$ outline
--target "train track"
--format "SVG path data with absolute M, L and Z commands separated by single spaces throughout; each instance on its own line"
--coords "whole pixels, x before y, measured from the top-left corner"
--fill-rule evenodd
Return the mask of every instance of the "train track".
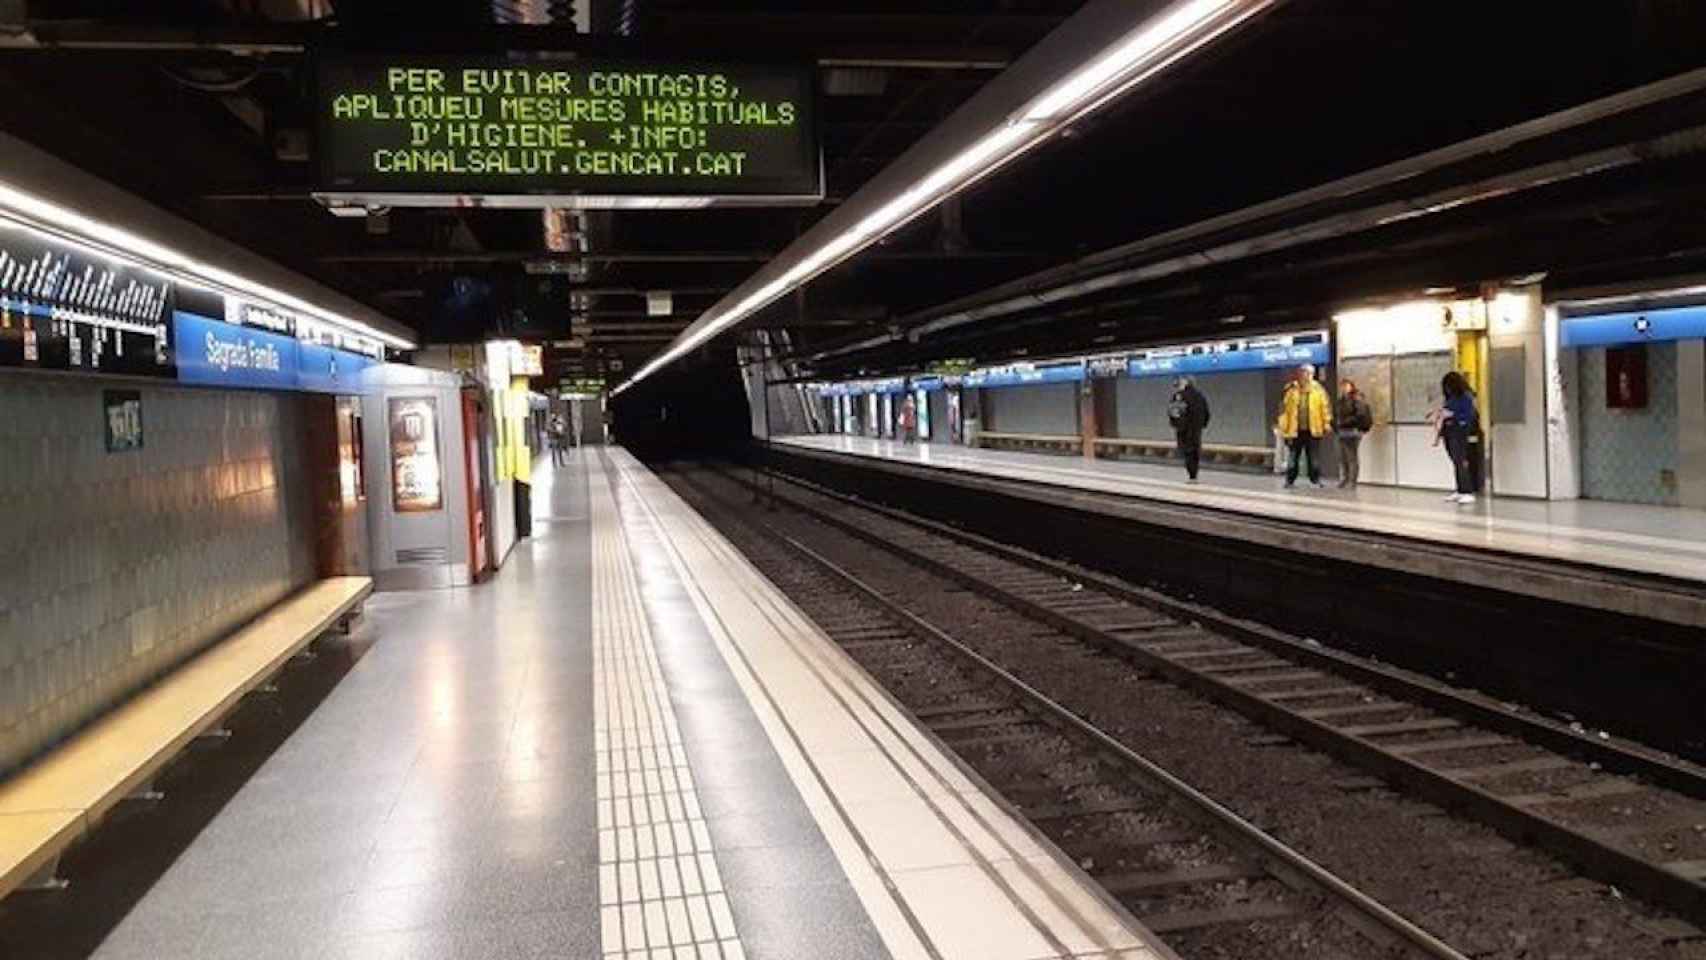
M 1020 804 L 1027 819 L 1075 856 L 1090 874 L 1153 932 L 1174 944 L 1189 944 L 1221 927 L 1239 927 L 1238 937 L 1265 922 L 1295 944 L 1300 926 L 1330 944 L 1352 938 L 1360 944 L 1340 953 L 1318 943 L 1305 955 L 1367 958 L 1379 956 L 1464 960 L 1466 956 L 1263 831 L 983 655 L 943 626 L 918 615 L 821 553 L 745 511 L 740 520 L 808 562 L 816 578 L 809 594 L 794 597 L 825 633 L 881 679 L 922 724 L 982 774 L 1003 796 Z M 726 514 L 738 512 L 690 477 L 682 482 Z M 1325 933 L 1322 925 L 1343 922 Z
M 775 496 L 790 507 L 1077 639 L 1239 711 L 1283 735 L 1322 750 L 1418 797 L 1485 823 L 1520 843 L 1532 844 L 1570 862 L 1580 871 L 1700 923 L 1706 920 L 1706 773 L 1669 757 L 1599 737 L 1442 684 L 998 543 L 958 529 L 877 506 L 784 475 Z

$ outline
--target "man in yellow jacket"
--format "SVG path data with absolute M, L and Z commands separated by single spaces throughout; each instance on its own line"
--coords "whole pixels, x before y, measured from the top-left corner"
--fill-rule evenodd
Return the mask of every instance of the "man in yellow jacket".
M 1313 366 L 1305 365 L 1296 370 L 1292 379 L 1287 383 L 1281 402 L 1277 429 L 1287 443 L 1289 451 L 1285 484 L 1288 489 L 1295 484 L 1302 459 L 1307 457 L 1309 479 L 1314 486 L 1321 487 L 1319 457 L 1319 440 L 1331 432 L 1330 398 L 1324 386 L 1315 379 Z

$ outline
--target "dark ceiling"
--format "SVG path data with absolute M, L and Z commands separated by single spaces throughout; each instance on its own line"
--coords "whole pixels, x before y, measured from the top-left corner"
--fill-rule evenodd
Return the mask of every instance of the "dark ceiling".
M 689 321 L 920 138 L 1080 5 L 1072 0 L 594 0 L 590 36 L 569 25 L 503 25 L 526 1 L 215 0 L 159 6 L 108 0 L 31 0 L 28 27 L 42 48 L 0 53 L 0 125 L 235 240 L 339 288 L 416 327 L 427 341 L 465 340 L 498 333 L 553 342 L 569 338 L 571 312 L 583 315 L 582 346 L 549 353 L 557 371 L 619 374 L 634 369 Z M 1229 39 L 1063 136 L 760 316 L 758 324 L 787 327 L 801 358 L 904 327 L 942 305 L 1102 250 L 1705 65 L 1706 4 L 1677 0 L 1560 4 L 1546 0 L 1287 0 Z M 819 207 L 586 213 L 584 253 L 546 255 L 538 211 L 397 209 L 380 218 L 334 218 L 310 198 L 313 171 L 301 138 L 310 114 L 304 52 L 322 44 L 371 49 L 548 49 L 721 60 L 808 60 L 818 63 L 827 200 Z M 1698 153 L 1272 255 L 921 340 L 837 353 L 816 363 L 825 372 L 1139 340 L 1210 327 L 1229 313 L 1294 323 L 1349 297 L 1547 269 L 1593 278 L 1694 265 L 1706 243 Z M 1704 122 L 1684 106 L 1624 132 L 1648 136 Z M 673 290 L 675 315 L 646 317 L 645 290 Z M 528 273 L 527 264 L 566 260 L 572 272 Z M 1565 153 L 1585 145 L 1560 140 L 1547 148 Z

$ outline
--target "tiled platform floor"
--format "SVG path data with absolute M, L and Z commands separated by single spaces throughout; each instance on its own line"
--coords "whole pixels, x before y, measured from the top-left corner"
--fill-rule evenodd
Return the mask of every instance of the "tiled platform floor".
M 1047 960 L 1094 957 L 1139 960 L 1168 955 L 999 807 L 695 514 L 623 451 L 591 449 L 563 468 L 535 471 L 535 529 L 491 584 L 465 589 L 376 595 L 367 607 L 371 647 L 147 886 L 93 952 L 99 958 L 574 958 L 669 960 L 912 960 Z M 110 829 L 146 828 L 143 818 Z
M 779 437 L 778 444 L 1101 492 L 1375 534 L 1411 537 L 1454 545 L 1706 583 L 1706 511 L 1582 500 L 1554 501 L 1485 497 L 1471 507 L 1445 503 L 1437 492 L 1365 484 L 1353 490 L 1311 488 L 1305 483 L 1285 490 L 1278 477 L 1204 469 L 1199 485 L 1187 484 L 1180 466 L 999 451 L 931 443 L 906 445 L 886 440 L 838 435 Z

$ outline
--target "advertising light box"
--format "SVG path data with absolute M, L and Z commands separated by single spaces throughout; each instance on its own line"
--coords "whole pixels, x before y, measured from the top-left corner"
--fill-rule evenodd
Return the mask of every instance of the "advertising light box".
M 815 75 L 805 67 L 640 63 L 593 60 L 525 60 L 497 57 L 325 56 L 317 59 L 315 104 L 321 200 L 439 206 L 464 201 L 515 206 L 698 206 L 713 203 L 813 203 L 822 197 L 821 163 L 815 125 Z
M 439 451 L 437 401 L 431 396 L 389 398 L 387 411 L 392 470 L 393 510 L 398 513 L 434 512 L 443 508 L 442 473 Z

